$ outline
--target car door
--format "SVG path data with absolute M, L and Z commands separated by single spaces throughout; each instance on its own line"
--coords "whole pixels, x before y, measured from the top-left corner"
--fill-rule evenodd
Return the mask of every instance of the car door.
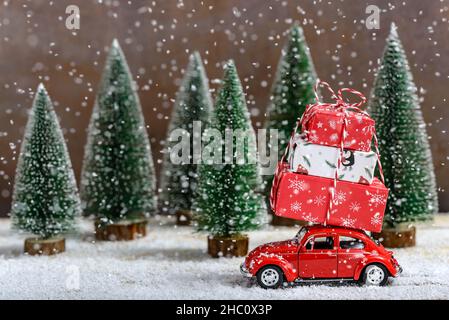
M 337 278 L 337 252 L 335 235 L 316 235 L 308 239 L 300 249 L 298 260 L 298 274 L 300 278 L 314 278 L 318 279 L 323 278 Z
M 338 278 L 353 278 L 355 270 L 357 266 L 364 258 L 365 247 L 365 243 L 360 239 L 355 236 L 347 236 L 339 235 L 338 254 Z

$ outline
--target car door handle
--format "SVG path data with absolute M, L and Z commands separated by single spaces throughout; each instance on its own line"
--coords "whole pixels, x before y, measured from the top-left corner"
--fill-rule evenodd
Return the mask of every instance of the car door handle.
M 332 257 L 337 256 L 337 253 L 321 252 L 316 252 L 312 254 L 319 254 L 326 255 Z

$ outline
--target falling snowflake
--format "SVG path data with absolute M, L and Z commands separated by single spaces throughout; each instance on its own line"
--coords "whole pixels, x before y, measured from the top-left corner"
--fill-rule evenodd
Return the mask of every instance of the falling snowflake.
M 372 216 L 370 220 L 371 224 L 376 226 L 382 223 L 382 220 L 379 213 L 377 213 L 373 216 Z
M 336 121 L 332 120 L 331 120 L 327 123 L 329 123 L 329 127 L 333 129 L 336 129 L 337 125 Z
M 334 199 L 334 203 L 337 205 L 344 203 L 346 200 L 346 193 L 341 191 L 339 191 L 335 194 Z
M 304 191 L 305 189 L 305 183 L 304 181 L 299 179 L 296 177 L 293 179 L 289 179 L 289 189 L 293 189 L 293 193 L 296 194 L 300 192 L 298 191 Z
M 351 202 L 349 209 L 354 212 L 357 212 L 361 209 L 361 205 L 357 202 L 353 202 L 352 204 Z
M 315 197 L 313 201 L 313 204 L 317 206 L 321 206 L 325 204 L 326 197 L 323 195 L 319 195 Z
M 354 218 L 347 217 L 345 218 L 341 218 L 341 222 L 342 226 L 347 227 L 351 227 L 353 228 L 356 221 L 356 219 Z
M 370 198 L 368 202 L 376 207 L 380 206 L 385 205 L 386 201 L 386 197 L 384 195 L 377 193 L 372 193 L 374 194 L 369 193 Z
M 295 202 L 291 204 L 291 210 L 295 212 L 297 212 L 301 211 L 302 205 L 302 204 L 298 202 Z

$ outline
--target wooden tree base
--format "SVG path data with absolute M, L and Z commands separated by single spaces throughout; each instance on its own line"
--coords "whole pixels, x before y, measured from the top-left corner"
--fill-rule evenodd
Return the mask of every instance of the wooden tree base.
M 381 233 L 373 234 L 373 237 L 377 239 L 381 242 L 383 246 L 390 248 L 397 248 L 412 247 L 416 245 L 416 230 L 415 226 L 411 226 L 406 228 L 391 228 L 383 229 Z
M 303 226 L 307 225 L 307 222 L 303 221 L 300 221 L 292 219 L 281 217 L 278 216 L 273 214 L 272 216 L 271 225 L 276 226 L 285 226 L 290 227 L 299 226 Z
M 65 251 L 65 238 L 55 238 L 47 239 L 31 238 L 27 238 L 24 243 L 24 252 L 30 255 L 52 255 L 60 253 Z
M 176 212 L 176 224 L 179 226 L 188 226 L 192 224 L 193 216 L 193 212 L 189 210 L 179 210 L 177 211 Z
M 146 236 L 147 221 L 144 219 L 141 220 L 127 221 L 110 224 L 105 225 L 97 221 L 95 223 L 95 234 L 96 240 L 105 241 L 126 241 L 138 239 Z
M 239 257 L 246 256 L 248 252 L 249 238 L 245 235 L 241 235 L 233 237 L 208 237 L 208 254 L 215 258 L 222 257 Z

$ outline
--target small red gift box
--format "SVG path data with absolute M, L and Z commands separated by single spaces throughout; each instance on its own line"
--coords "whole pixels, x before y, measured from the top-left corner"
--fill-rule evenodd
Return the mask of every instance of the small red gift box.
M 343 123 L 346 116 L 346 124 L 345 128 L 346 134 L 343 140 L 344 144 L 344 148 L 349 149 L 369 152 L 374 131 L 375 121 L 366 114 L 354 111 L 352 111 L 350 107 L 346 109 L 342 108 L 338 108 L 332 105 L 315 104 L 309 106 L 303 117 L 302 128 L 306 135 L 307 140 L 312 143 L 317 144 L 335 147 L 340 147 L 342 136 Z
M 332 209 L 328 216 L 328 211 L 330 195 L 330 190 L 333 186 L 333 179 L 295 173 L 284 170 L 280 172 L 272 193 L 272 208 L 276 215 L 288 218 L 316 223 L 347 227 L 375 232 L 381 232 L 382 224 L 389 190 L 376 177 L 370 185 L 359 184 L 345 181 L 337 181 L 333 199 Z

